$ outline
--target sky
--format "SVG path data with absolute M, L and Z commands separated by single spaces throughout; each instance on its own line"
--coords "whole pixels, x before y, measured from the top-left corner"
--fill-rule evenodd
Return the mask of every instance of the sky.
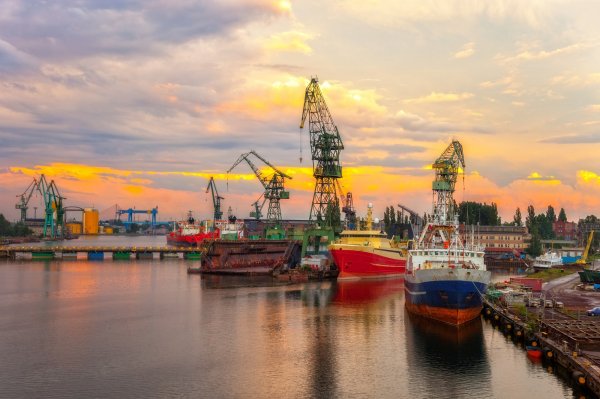
M 344 143 L 342 189 L 352 192 L 359 216 L 365 214 L 369 201 L 380 218 L 386 207 L 400 203 L 420 213 L 432 211 L 431 164 L 455 138 L 463 144 L 466 167 L 455 192 L 456 201 L 497 202 L 503 221 L 511 221 L 518 206 L 524 214 L 531 203 L 539 214 L 551 205 L 565 208 L 569 221 L 600 212 L 600 29 L 600 2 L 577 0 L 402 0 L 214 0 L 124 0 L 4 1 L 0 13 L 0 211 L 10 220 L 18 219 L 17 198 L 40 173 L 55 181 L 67 205 L 99 208 L 102 217 L 111 217 L 115 207 L 149 209 L 158 206 L 160 220 L 180 219 L 191 209 L 197 217 L 211 217 L 212 201 L 206 190 L 209 177 L 214 175 L 224 206 L 239 217 L 247 217 L 263 188 L 244 162 L 226 174 L 240 154 L 254 150 L 293 178 L 285 182 L 292 196 L 281 203 L 284 218 L 308 218 L 314 186 L 308 132 L 299 129 L 305 86 L 316 76 Z M 41 208 L 41 199 L 33 197 L 32 206 Z

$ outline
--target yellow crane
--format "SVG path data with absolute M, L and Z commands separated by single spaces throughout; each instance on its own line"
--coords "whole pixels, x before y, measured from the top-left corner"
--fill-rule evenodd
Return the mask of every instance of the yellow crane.
M 591 244 L 593 240 L 594 230 L 591 230 L 589 234 L 586 246 L 581 258 L 575 261 L 575 264 L 582 265 L 588 264 L 587 259 Z

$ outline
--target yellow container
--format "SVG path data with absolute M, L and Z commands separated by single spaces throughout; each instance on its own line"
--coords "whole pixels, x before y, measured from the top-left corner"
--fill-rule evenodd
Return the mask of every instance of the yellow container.
M 111 227 L 104 227 L 104 234 L 113 234 L 113 228 Z
M 83 220 L 83 234 L 98 234 L 99 230 L 99 215 L 98 210 L 90 208 L 86 208 L 88 209 L 84 209 Z
M 67 223 L 66 226 L 71 235 L 77 235 L 82 234 L 82 224 L 79 222 L 76 222 L 72 223 Z

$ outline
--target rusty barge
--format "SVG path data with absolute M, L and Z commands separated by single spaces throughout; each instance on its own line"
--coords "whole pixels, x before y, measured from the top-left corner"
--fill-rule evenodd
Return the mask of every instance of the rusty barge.
M 189 268 L 188 273 L 235 275 L 273 275 L 283 270 L 294 268 L 300 264 L 301 248 L 301 242 L 296 240 L 268 240 L 264 239 L 254 240 L 217 240 L 205 240 L 200 246 L 202 253 L 199 267 Z

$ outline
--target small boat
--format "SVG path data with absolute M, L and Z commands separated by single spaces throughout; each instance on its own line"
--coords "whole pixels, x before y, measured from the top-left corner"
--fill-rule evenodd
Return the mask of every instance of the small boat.
M 539 346 L 535 346 L 527 345 L 526 347 L 527 355 L 533 358 L 538 359 L 542 357 L 542 350 Z
M 562 257 L 555 252 L 550 251 L 534 259 L 533 268 L 536 270 L 544 270 L 556 267 L 564 266 L 563 265 Z

